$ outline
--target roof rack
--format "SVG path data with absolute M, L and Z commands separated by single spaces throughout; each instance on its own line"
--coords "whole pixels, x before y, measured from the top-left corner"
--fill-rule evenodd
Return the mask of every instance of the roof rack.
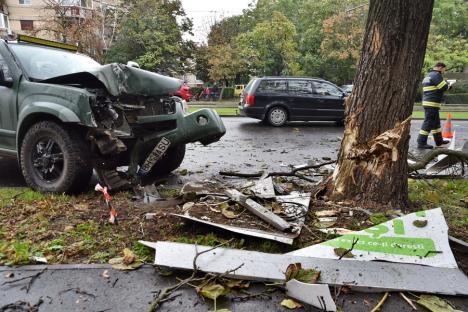
M 78 47 L 74 45 L 58 42 L 48 40 L 29 36 L 23 35 L 18 35 L 17 37 L 17 41 L 20 42 L 25 42 L 34 44 L 44 46 L 52 47 L 66 50 L 76 52 L 78 51 Z

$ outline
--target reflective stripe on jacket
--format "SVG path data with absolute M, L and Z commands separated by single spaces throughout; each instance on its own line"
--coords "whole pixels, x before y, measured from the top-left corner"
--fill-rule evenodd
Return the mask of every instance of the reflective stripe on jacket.
M 422 105 L 425 106 L 438 107 L 439 109 L 443 100 L 443 94 L 448 88 L 448 84 L 443 78 L 440 72 L 432 69 L 424 79 L 422 83 L 423 87 L 423 99 Z

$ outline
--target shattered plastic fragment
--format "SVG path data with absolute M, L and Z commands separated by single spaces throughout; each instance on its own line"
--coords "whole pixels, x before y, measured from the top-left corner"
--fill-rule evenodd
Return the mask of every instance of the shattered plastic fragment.
M 112 198 L 108 192 L 108 188 L 106 187 L 102 187 L 98 182 L 95 187 L 95 191 L 97 191 L 102 193 L 105 200 L 107 206 L 109 210 L 109 220 L 108 218 L 109 223 L 114 224 L 117 222 L 116 217 L 117 217 L 117 213 L 115 209 L 111 203 Z

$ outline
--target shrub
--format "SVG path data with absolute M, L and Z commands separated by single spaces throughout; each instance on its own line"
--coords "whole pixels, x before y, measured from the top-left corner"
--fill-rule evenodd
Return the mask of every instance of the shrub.
M 468 93 L 458 93 L 456 94 L 447 94 L 446 97 L 446 103 L 449 104 L 468 104 Z
M 230 99 L 234 98 L 234 88 L 228 87 L 224 88 L 223 87 L 222 95 L 222 99 Z
M 467 94 L 468 92 L 468 80 L 459 80 L 461 81 L 457 81 L 448 92 L 448 93 L 453 94 Z M 465 103 L 467 103 L 466 101 Z

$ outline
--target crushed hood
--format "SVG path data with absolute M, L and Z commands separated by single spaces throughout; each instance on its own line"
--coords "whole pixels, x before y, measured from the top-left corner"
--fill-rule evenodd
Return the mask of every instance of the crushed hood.
M 126 94 L 130 95 L 153 96 L 158 96 L 170 93 L 179 90 L 182 84 L 180 80 L 121 64 L 115 63 L 101 66 L 93 70 L 55 77 L 41 81 L 42 83 L 61 84 L 77 84 L 84 87 L 95 88 L 105 87 L 109 93 L 114 96 L 118 96 Z

